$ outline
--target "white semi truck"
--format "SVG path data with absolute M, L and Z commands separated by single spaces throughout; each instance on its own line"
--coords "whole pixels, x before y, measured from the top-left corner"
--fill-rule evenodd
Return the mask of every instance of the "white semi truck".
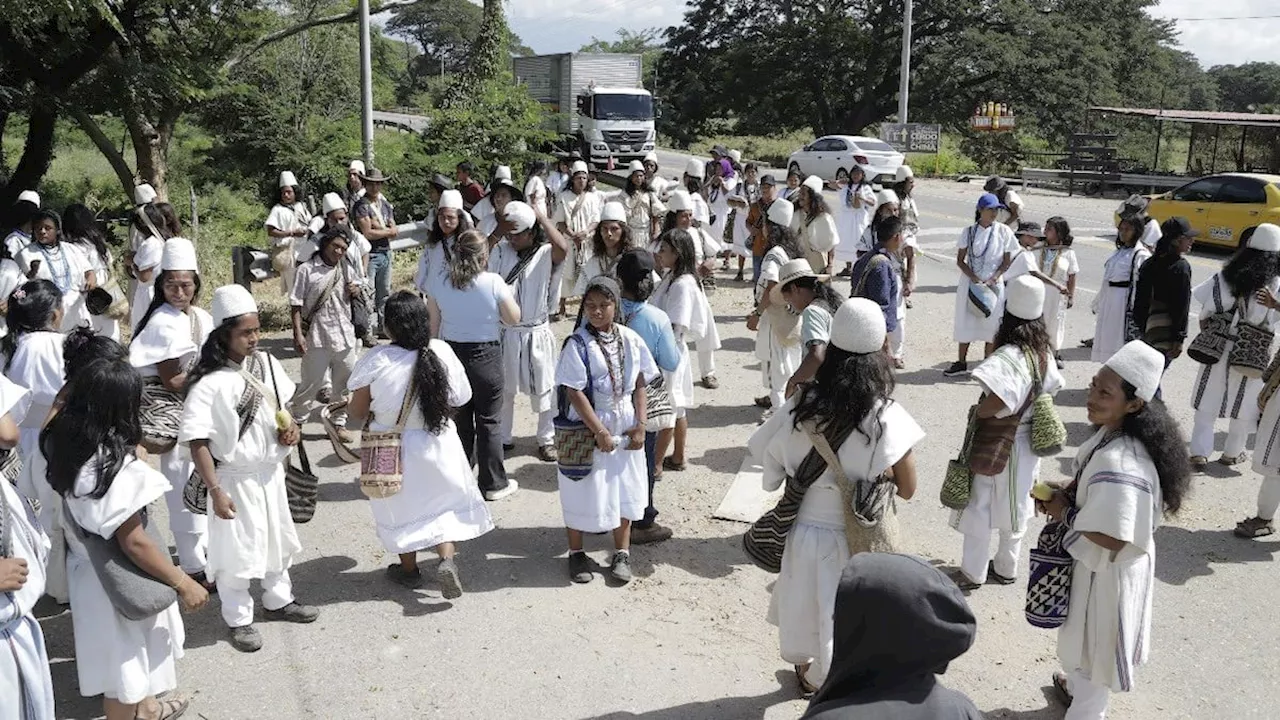
M 641 56 L 637 54 L 605 53 L 565 53 L 513 58 L 516 83 L 525 86 L 532 97 L 551 111 L 562 150 L 577 152 L 590 163 L 604 168 L 611 160 L 618 166 L 642 157 L 656 148 L 655 103 L 651 93 L 643 88 L 641 80 Z

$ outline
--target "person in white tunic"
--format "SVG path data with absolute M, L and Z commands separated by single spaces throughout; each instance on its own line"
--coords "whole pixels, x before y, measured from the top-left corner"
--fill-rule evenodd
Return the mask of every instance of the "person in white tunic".
M 925 435 L 905 408 L 893 400 L 894 374 L 883 348 L 887 338 L 882 308 L 864 297 L 845 301 L 835 313 L 830 347 L 816 377 L 753 434 L 747 446 L 763 468 L 762 486 L 771 493 L 786 483 L 803 494 L 798 514 L 786 537 L 778 580 L 773 589 L 767 620 L 778 627 L 781 657 L 795 666 L 798 682 L 807 694 L 822 686 L 832 665 L 834 604 L 840 577 L 851 555 L 861 552 L 891 552 L 896 550 L 897 524 L 892 495 L 909 500 L 916 490 L 916 472 L 912 449 Z M 847 479 L 839 480 L 813 442 L 820 434 L 827 442 Z M 858 512 L 877 526 L 866 530 L 844 507 L 853 498 L 869 495 L 877 500 L 858 504 Z
M 300 198 L 298 182 L 291 170 L 280 173 L 278 202 L 271 210 L 264 224 L 271 247 L 273 268 L 280 274 L 282 287 L 286 295 L 292 291 L 300 246 L 300 240 L 309 234 L 309 226 L 312 218 L 309 210 Z
M 1018 418 L 1006 466 L 996 475 L 974 474 L 968 506 L 952 513 L 952 524 L 963 536 L 963 552 L 957 583 L 965 590 L 974 590 L 987 583 L 988 577 L 1005 586 L 1017 580 L 1022 540 L 1033 512 L 1030 491 L 1038 476 L 1041 459 L 1031 451 L 1031 405 L 1038 393 L 1056 394 L 1065 383 L 1053 360 L 1043 320 L 1044 283 L 1026 274 L 1009 282 L 1008 299 L 996 340 L 997 350 L 972 372 L 983 391 L 975 410 L 978 422 L 1010 422 Z M 989 551 L 992 530 L 999 535 L 994 558 Z
M 571 180 L 569 186 L 558 195 L 553 219 L 560 233 L 570 241 L 570 256 L 557 267 L 551 285 L 550 306 L 556 309 L 557 318 L 565 314 L 565 300 L 574 294 L 578 276 L 587 258 L 588 249 L 584 245 L 597 226 L 604 203 L 604 194 L 588 190 L 588 168 L 584 161 L 575 161 L 571 167 Z
M 744 279 L 745 261 L 752 256 L 752 235 L 747 223 L 748 212 L 752 204 L 759 201 L 762 193 L 758 169 L 754 163 L 748 163 L 743 170 L 743 179 L 737 185 L 729 197 L 729 204 L 734 216 L 732 231 L 732 252 L 738 259 L 738 270 L 733 280 L 741 283 Z
M 97 280 L 89 257 L 82 246 L 64 241 L 60 217 L 52 211 L 42 209 L 32 220 L 32 242 L 14 258 L 26 279 L 42 279 L 51 280 L 62 294 L 63 311 L 60 328 L 64 333 L 84 324 L 88 325 L 90 316 L 84 304 L 84 293 L 97 286 Z
M 483 205 L 487 205 L 487 214 L 477 219 L 477 228 L 490 239 L 490 243 L 495 243 L 502 238 L 498 232 L 507 204 L 513 201 L 525 202 L 525 195 L 509 177 L 498 177 L 493 180 L 489 187 L 489 194 L 474 208 L 472 214 Z
M 571 181 L 570 162 L 567 158 L 561 157 L 557 159 L 556 168 L 549 173 L 546 181 L 549 194 L 548 202 L 554 204 L 557 200 L 558 195 L 568 187 Z
M 1064 671 L 1053 676 L 1053 685 L 1068 706 L 1066 720 L 1101 720 L 1106 717 L 1111 693 L 1134 690 L 1134 668 L 1147 662 L 1150 651 L 1156 556 L 1155 537 L 1162 516 L 1178 513 L 1190 488 L 1191 470 L 1181 431 L 1161 400 L 1153 399 L 1165 364 L 1165 355 L 1140 341 L 1133 341 L 1112 356 L 1092 379 L 1087 404 L 1088 422 L 1099 429 L 1079 450 L 1073 486 L 1056 490 L 1049 501 L 1036 504 L 1054 520 L 1067 525 L 1063 546 L 1073 559 L 1067 619 L 1058 632 L 1058 658 Z
M 984 192 L 994 194 L 1000 202 L 1000 210 L 997 221 L 1007 226 L 1011 229 L 1016 229 L 1025 213 L 1023 202 L 1018 194 L 1012 189 L 1004 178 L 997 176 L 991 176 L 984 185 Z
M 435 280 L 448 274 L 454 245 L 460 233 L 473 229 L 472 217 L 464 211 L 462 195 L 458 190 L 449 189 L 442 192 L 434 217 L 434 221 L 420 257 L 414 281 L 415 285 L 424 296 L 429 294 L 429 289 Z
M 1074 240 L 1066 219 L 1056 215 L 1048 219 L 1044 225 L 1045 243 L 1039 252 L 1039 271 L 1050 283 L 1045 296 L 1044 318 L 1058 367 L 1063 368 L 1061 353 L 1065 332 L 1066 311 L 1073 307 L 1080 263 L 1072 246 Z
M 93 286 L 85 281 L 85 297 L 93 287 L 119 289 L 112 281 L 113 256 L 108 246 L 105 228 L 97 219 L 92 210 L 82 204 L 71 204 L 65 210 L 63 216 L 63 231 L 66 244 L 75 246 L 83 254 L 87 272 L 92 272 Z M 98 333 L 119 341 L 119 321 L 104 314 L 94 315 L 89 312 L 84 299 L 82 298 L 80 316 Z M 0 287 L 0 296 L 3 296 L 3 287 Z
M 666 213 L 665 207 L 648 182 L 644 165 L 639 161 L 632 161 L 629 166 L 629 173 L 625 187 L 612 195 L 609 201 L 621 204 L 632 245 L 638 247 L 646 247 L 657 234 Z
M 558 487 L 569 547 L 568 568 L 572 582 L 583 583 L 592 580 L 591 563 L 584 552 L 584 533 L 613 532 L 614 549 L 609 572 L 614 579 L 625 584 L 633 578 L 630 566 L 630 523 L 643 519 L 648 501 L 648 473 L 645 465 L 646 387 L 660 372 L 648 347 L 636 332 L 616 321 L 621 309 L 621 295 L 617 282 L 602 275 L 591 282 L 583 298 L 585 324 L 566 341 L 556 368 L 556 381 L 560 389 L 560 414 L 565 420 L 582 422 L 595 438 L 591 468 L 585 477 L 571 478 L 558 472 Z
M 455 558 L 456 545 L 487 533 L 494 527 L 483 497 L 472 477 L 471 468 L 452 419 L 453 411 L 470 401 L 471 387 L 462 364 L 446 342 L 431 338 L 430 321 L 425 303 L 412 292 L 401 291 L 389 298 L 386 307 L 386 329 L 392 342 L 367 353 L 356 365 L 347 386 L 352 395 L 349 413 L 358 422 L 369 421 L 370 432 L 395 431 L 403 408 L 407 407 L 401 438 L 402 489 L 390 497 L 369 500 L 379 540 L 387 551 L 399 556 L 399 562 L 386 567 L 389 580 L 414 589 L 423 583 L 417 553 L 433 548 L 441 560 L 435 572 L 445 599 L 456 599 L 463 594 Z
M 155 521 L 149 507 L 170 489 L 167 479 L 134 455 L 139 439 L 140 377 L 121 354 L 89 363 L 71 378 L 57 412 L 48 422 L 41 440 L 44 455 L 49 458 L 48 481 L 65 504 L 62 520 L 68 542 L 67 567 L 70 585 L 78 690 L 83 697 L 103 696 L 105 716 L 111 720 L 131 718 L 161 719 L 178 717 L 186 711 L 190 701 L 171 693 L 178 686 L 176 663 L 184 655 L 185 630 L 180 610 L 195 611 L 208 602 L 207 590 L 170 562 L 167 546 L 156 541 L 146 528 Z M 100 568 L 85 546 L 106 541 L 116 545 L 144 574 L 175 589 L 176 600 L 150 617 L 130 620 L 116 608 L 99 575 Z M 155 696 L 169 692 L 162 701 Z
M 747 319 L 748 330 L 756 331 L 755 356 L 761 362 L 761 380 L 769 394 L 755 399 L 755 405 L 766 410 L 780 408 L 784 402 L 787 382 L 799 366 L 801 359 L 801 334 L 800 311 L 790 307 L 781 294 L 784 283 L 812 273 L 807 261 L 800 254 L 797 242 L 789 227 L 792 205 L 785 201 L 775 201 L 769 208 L 765 231 L 770 246 L 764 257 L 755 289 L 755 308 Z
M 650 298 L 650 303 L 668 315 L 681 353 L 677 370 L 663 374 L 676 418 L 673 436 L 673 454 L 667 457 L 665 444 L 661 438 L 654 457 L 661 459 L 664 470 L 679 472 L 686 468 L 685 455 L 688 426 L 687 411 L 694 406 L 692 365 L 688 346 L 689 342 L 706 336 L 714 320 L 697 280 L 696 261 L 693 238 L 685 231 L 678 228 L 664 232 L 659 239 L 659 251 L 654 255 L 663 277 Z
M 704 306 L 703 311 L 709 321 L 702 334 L 691 338 L 696 348 L 702 387 L 715 390 L 719 386 L 715 373 L 715 351 L 721 347 L 721 341 L 707 295 L 708 289 L 714 289 L 715 258 L 722 252 L 723 246 L 704 229 L 706 223 L 699 220 L 699 195 L 677 190 L 671 194 L 668 204 L 668 211 L 663 227 L 664 232 L 674 229 L 683 230 L 691 236 L 693 242 L 694 258 L 697 279 L 695 284 L 699 290 L 699 302 Z M 656 256 L 660 251 L 660 238 L 649 247 Z
M 134 330 L 129 349 L 130 362 L 143 378 L 143 382 L 181 393 L 188 388 L 188 372 L 195 364 L 203 345 L 215 325 L 208 312 L 197 306 L 201 284 L 194 245 L 184 237 L 166 240 L 156 284 L 159 292 Z M 205 516 L 192 513 L 183 502 L 183 489 L 195 467 L 187 450 L 178 445 L 160 456 L 160 469 L 172 487 L 165 497 L 169 512 L 169 527 L 174 536 L 181 567 L 208 587 L 212 587 L 212 580 L 206 577 L 207 523 Z
M 738 179 L 730 167 L 726 168 L 723 163 L 713 163 L 712 167 L 715 173 L 705 185 L 705 197 L 710 215 L 710 222 L 707 229 L 716 242 L 723 244 L 726 238 L 726 231 L 728 227 L 728 218 L 730 211 L 729 199 L 736 189 L 738 184 Z
M 1218 273 L 1193 289 L 1192 296 L 1201 306 L 1201 322 L 1215 313 L 1230 311 L 1232 315 L 1225 346 L 1218 361 L 1211 365 L 1201 364 L 1192 393 L 1192 407 L 1196 410 L 1190 441 L 1191 463 L 1202 471 L 1215 447 L 1214 428 L 1216 419 L 1230 418 L 1229 429 L 1219 463 L 1232 467 L 1245 460 L 1248 437 L 1258 424 L 1257 399 L 1262 386 L 1261 373 L 1271 359 L 1272 336 L 1280 322 L 1280 300 L 1280 226 L 1264 223 L 1256 228 L 1245 244 Z M 1266 347 L 1254 347 L 1254 371 L 1247 375 L 1232 363 L 1239 335 L 1251 331 Z
M 849 277 L 853 263 L 865 252 L 869 251 L 864 240 L 864 236 L 871 224 L 872 214 L 880 207 L 875 192 L 862 166 L 856 165 L 850 170 L 848 180 L 837 182 L 838 207 L 837 224 L 839 243 L 835 250 L 835 262 L 844 262 L 844 267 L 838 274 L 842 277 Z
M 1256 514 L 1237 523 L 1233 531 L 1236 536 L 1247 539 L 1254 539 L 1272 535 L 1275 531 L 1274 520 L 1280 507 L 1280 401 L 1275 400 L 1275 391 L 1280 385 L 1280 359 L 1273 359 L 1262 379 L 1263 388 L 1258 397 L 1258 408 L 1261 415 L 1258 425 L 1257 438 L 1252 462 L 1253 470 L 1262 477 L 1256 500 Z
M 34 614 L 34 607 L 45 591 L 46 571 L 50 545 L 48 537 L 41 526 L 32 500 L 22 496 L 6 478 L 0 477 L 0 717 L 4 720 L 54 720 L 54 696 L 43 632 Z M 18 424 L 24 418 L 30 405 L 30 392 L 0 376 L 0 448 L 14 454 L 19 438 Z
M 672 187 L 672 182 L 660 175 L 660 168 L 657 156 L 655 152 L 648 152 L 642 161 L 646 177 L 646 182 L 654 193 L 656 194 L 659 200 L 665 202 L 668 194 Z
M 130 329 L 136 328 L 154 300 L 155 294 L 155 281 L 162 259 L 165 240 L 152 236 L 142 241 L 133 255 L 133 274 L 129 324 Z
M 600 221 L 591 239 L 590 253 L 578 275 L 578 280 L 575 290 L 575 296 L 582 296 L 590 280 L 602 275 L 616 277 L 616 267 L 618 260 L 625 251 L 637 245 L 647 246 L 647 241 L 636 242 L 635 228 L 629 226 L 626 208 L 623 202 L 615 200 L 606 203 L 601 213 Z
M 810 175 L 804 181 L 793 200 L 796 211 L 793 218 L 791 227 L 798 237 L 800 248 L 814 270 L 822 274 L 829 274 L 831 269 L 830 254 L 837 247 L 839 236 L 835 220 L 828 208 L 823 194 L 824 182 L 816 176 Z
M 295 386 L 278 360 L 257 348 L 260 332 L 257 304 L 247 290 L 237 284 L 217 288 L 212 301 L 214 329 L 205 343 L 200 361 L 191 374 L 178 443 L 188 447 L 208 491 L 209 521 L 208 577 L 216 584 L 233 647 L 245 653 L 260 650 L 263 638 L 254 626 L 254 601 L 250 593 L 250 581 L 261 580 L 265 618 L 303 624 L 316 621 L 319 610 L 296 602 L 288 569 L 301 548 L 288 504 L 283 460 L 301 439 L 300 426 L 281 410 L 294 394 Z
M 65 544 L 61 524 L 62 505 L 46 479 L 44 458 L 39 448 L 40 431 L 64 384 L 63 335 L 58 329 L 62 313 L 61 293 L 50 280 L 30 280 L 19 287 L 9 298 L 7 319 L 10 332 L 0 342 L 5 360 L 4 374 L 9 380 L 28 391 L 30 407 L 18 421 L 20 433 L 18 452 L 23 464 L 16 483 L 19 494 L 39 503 L 39 520 L 51 544 L 44 591 L 64 606 L 69 600 L 65 560 Z
M 970 344 L 976 342 L 984 343 L 986 356 L 995 350 L 993 341 L 1004 314 L 1005 275 L 1017 250 L 1018 244 L 1013 232 L 1007 225 L 996 221 L 1002 204 L 994 194 L 987 193 L 978 198 L 976 223 L 963 230 L 958 241 L 957 264 L 960 271 L 956 294 L 954 324 L 954 337 L 958 345 L 958 359 L 943 374 L 947 376 L 963 375 L 968 372 L 967 359 Z M 979 309 L 971 295 L 981 296 L 988 316 Z
M 913 171 L 909 166 L 901 165 L 895 172 L 895 181 L 894 190 L 899 199 L 900 210 L 899 215 L 902 219 L 904 232 L 903 259 L 903 293 L 905 307 L 911 308 L 911 296 L 916 279 L 916 257 L 919 252 L 918 236 L 920 228 L 920 212 L 914 194 L 916 184 Z
M 4 228 L 8 231 L 4 243 L 10 255 L 14 257 L 31 242 L 31 221 L 41 208 L 41 201 L 38 193 L 32 190 L 24 190 L 19 195 L 14 204 L 4 218 Z
M 1093 302 L 1093 309 L 1096 315 L 1095 328 L 1090 358 L 1093 362 L 1104 363 L 1128 341 L 1137 337 L 1130 337 L 1131 318 L 1139 270 L 1151 253 L 1141 242 L 1144 225 L 1139 218 L 1121 219 L 1118 229 L 1117 248 L 1105 262 L 1101 287 Z
M 529 164 L 527 177 L 524 188 L 525 201 L 544 215 L 550 216 L 551 212 L 550 203 L 551 196 L 546 182 L 547 172 L 547 163 L 543 160 L 535 160 Z
M 553 394 L 556 341 L 549 324 L 549 290 L 555 268 L 568 257 L 569 244 L 547 217 L 525 203 L 513 202 L 506 206 L 502 231 L 505 238 L 489 250 L 488 271 L 503 277 L 520 308 L 520 322 L 503 326 L 501 335 L 503 372 L 505 377 L 500 428 L 504 449 L 513 447 L 515 402 L 518 395 L 526 395 L 537 418 L 536 438 L 539 459 L 545 462 L 555 462 Z M 601 228 L 614 224 L 624 233 L 619 222 L 601 222 Z M 587 269 L 597 260 L 588 261 Z

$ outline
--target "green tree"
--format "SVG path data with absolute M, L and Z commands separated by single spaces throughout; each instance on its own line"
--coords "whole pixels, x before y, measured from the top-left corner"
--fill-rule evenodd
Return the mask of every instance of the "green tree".
M 1236 112 L 1251 112 L 1280 113 L 1280 63 L 1253 62 L 1241 65 L 1221 65 L 1210 68 L 1207 73 L 1216 83 L 1219 94 L 1221 109 Z

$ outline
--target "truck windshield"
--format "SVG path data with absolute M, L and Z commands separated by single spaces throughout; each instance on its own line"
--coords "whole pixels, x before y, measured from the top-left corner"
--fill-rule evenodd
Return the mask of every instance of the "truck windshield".
M 653 120 L 653 110 L 652 97 L 647 95 L 625 94 L 596 94 L 594 98 L 594 118 L 608 120 Z

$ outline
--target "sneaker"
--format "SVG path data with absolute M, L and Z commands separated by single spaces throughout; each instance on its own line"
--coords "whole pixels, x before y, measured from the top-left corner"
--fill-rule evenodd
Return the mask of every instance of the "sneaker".
M 593 574 L 590 561 L 584 552 L 579 551 L 575 552 L 570 552 L 568 560 L 569 572 L 570 578 L 572 582 L 580 584 L 590 583 L 593 578 Z
M 1055 354 L 1055 362 L 1058 369 L 1061 370 L 1065 369 L 1065 365 L 1062 356 L 1059 354 Z
M 837 273 L 836 277 L 842 278 L 846 278 L 851 277 L 852 273 L 852 268 L 846 267 Z
M 967 364 L 966 362 L 956 361 L 942 373 L 947 377 L 954 377 L 968 374 Z
M 514 494 L 518 491 L 520 486 L 517 481 L 509 478 L 507 487 L 497 490 L 484 491 L 484 496 L 485 500 L 492 502 L 501 500 Z
M 462 596 L 463 592 L 456 563 L 453 558 L 441 559 L 436 572 L 438 581 L 441 587 L 443 598 L 450 600 L 456 599 Z
M 509 452 L 513 451 L 515 447 L 514 443 L 504 443 L 503 448 L 504 452 Z
M 554 445 L 545 445 L 539 447 L 537 451 L 537 456 L 540 461 L 551 463 L 554 463 L 558 461 L 558 451 Z
M 282 621 L 300 624 L 306 624 L 311 623 L 318 619 L 319 611 L 316 607 L 302 605 L 294 601 L 277 610 L 264 610 L 264 617 L 270 620 Z
M 256 652 L 262 648 L 263 644 L 263 640 L 257 629 L 252 625 L 230 628 L 231 643 L 234 648 L 241 652 L 248 653 Z
M 388 579 L 397 584 L 409 589 L 416 589 L 422 586 L 423 581 L 420 569 L 416 568 L 412 571 L 407 571 L 400 563 L 388 565 L 386 572 Z
M 631 531 L 631 544 L 636 545 L 646 545 L 661 542 L 670 539 L 673 535 L 673 531 L 669 528 L 661 525 L 656 522 L 646 527 L 633 527 Z
M 622 583 L 628 583 L 634 578 L 630 566 L 629 553 L 625 551 L 616 551 L 613 557 L 610 568 L 610 572 L 613 578 Z

